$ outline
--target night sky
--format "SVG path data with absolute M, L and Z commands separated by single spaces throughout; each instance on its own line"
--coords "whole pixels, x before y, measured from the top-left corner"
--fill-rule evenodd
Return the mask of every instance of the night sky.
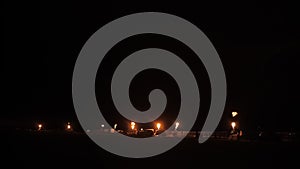
M 228 92 L 226 105 L 222 120 L 219 127 L 223 129 L 228 123 L 231 111 L 235 110 L 239 112 L 239 117 L 243 128 L 254 131 L 258 126 L 275 131 L 292 129 L 300 131 L 297 117 L 298 109 L 296 109 L 296 81 L 299 77 L 295 75 L 299 66 L 296 58 L 299 54 L 300 36 L 299 17 L 293 4 L 246 3 L 242 4 L 230 3 L 192 4 L 185 2 L 160 3 L 152 1 L 128 4 L 118 2 L 112 3 L 99 3 L 75 2 L 71 1 L 66 3 L 13 4 L 1 5 L 3 29 L 2 33 L 3 47 L 1 61 L 2 84 L 4 84 L 2 95 L 1 125 L 25 127 L 31 126 L 34 121 L 46 121 L 51 124 L 58 125 L 66 121 L 78 122 L 72 103 L 72 76 L 75 63 L 82 46 L 94 32 L 107 23 L 122 16 L 139 12 L 153 11 L 174 14 L 191 22 L 201 29 L 211 41 L 216 49 L 222 61 L 226 73 Z M 150 35 L 142 37 L 135 37 L 128 40 L 127 52 L 137 47 L 159 46 L 182 54 L 181 57 L 191 63 L 191 68 L 199 72 L 195 75 L 198 81 L 207 81 L 205 69 L 201 68 L 201 62 L 193 62 L 188 51 L 177 49 L 175 40 Z M 172 79 L 166 75 L 156 71 L 143 73 L 150 77 L 151 81 L 155 80 L 154 87 L 166 88 Z M 141 90 L 148 80 L 139 77 L 133 85 L 132 94 L 133 100 L 139 100 L 145 96 Z M 209 98 L 209 84 L 201 86 L 204 96 L 201 110 L 206 111 Z M 176 91 L 176 85 L 172 84 L 169 92 L 172 98 L 179 94 Z M 136 101 L 136 106 L 140 109 L 145 109 L 147 105 Z M 101 80 L 97 84 L 96 92 L 104 89 Z M 199 130 L 203 121 L 202 115 L 195 127 Z M 176 110 L 176 104 L 169 107 L 171 111 Z M 123 57 L 119 49 L 114 53 Z M 103 69 L 113 68 L 108 65 L 104 65 Z M 112 115 L 105 118 L 111 119 L 116 118 Z M 102 109 L 113 110 L 113 108 L 106 107 Z M 134 94 L 135 90 L 141 94 Z M 174 99 L 174 104 L 179 100 Z M 103 80 L 109 80 L 109 76 Z

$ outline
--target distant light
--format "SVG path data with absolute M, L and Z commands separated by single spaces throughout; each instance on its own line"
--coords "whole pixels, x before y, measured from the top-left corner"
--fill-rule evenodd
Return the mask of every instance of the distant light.
M 38 130 L 41 130 L 42 128 L 42 124 L 38 124 Z
M 71 126 L 70 122 L 68 122 L 66 128 L 67 130 L 71 130 Z
M 104 124 L 101 124 L 101 127 L 104 128 Z
M 232 111 L 232 117 L 236 117 L 234 116 L 238 115 L 238 113 L 234 111 L 233 113 Z
M 162 124 L 158 123 L 156 125 L 158 131 L 160 129 L 161 125 Z
M 117 124 L 114 124 L 114 128 L 116 131 L 117 125 Z
M 179 126 L 179 122 L 176 122 L 175 125 L 175 129 L 176 131 Z
M 234 122 L 232 122 L 231 125 L 233 129 L 236 127 L 236 123 Z
M 141 132 L 142 131 L 145 129 L 141 128 Z
M 131 122 L 131 129 L 134 130 L 135 126 L 135 122 Z

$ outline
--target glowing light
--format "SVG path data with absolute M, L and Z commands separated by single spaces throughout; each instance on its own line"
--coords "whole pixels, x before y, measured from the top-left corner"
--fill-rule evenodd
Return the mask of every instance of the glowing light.
M 234 117 L 239 114 L 236 112 L 232 112 L 232 117 Z
M 179 122 L 176 122 L 175 125 L 175 129 L 176 131 L 179 126 Z
M 232 122 L 231 125 L 233 129 L 236 127 L 236 123 L 234 122 Z
M 71 130 L 71 126 L 70 122 L 68 122 L 66 128 L 66 130 Z
M 141 128 L 141 132 L 142 131 L 145 129 Z
M 162 124 L 158 123 L 156 125 L 158 131 L 160 129 L 161 125 Z
M 117 125 L 117 124 L 114 124 L 114 128 L 116 131 Z
M 38 124 L 38 130 L 41 130 L 42 128 L 42 124 Z
M 101 127 L 104 128 L 104 124 L 101 124 Z
M 134 130 L 135 126 L 135 122 L 131 122 L 131 129 Z

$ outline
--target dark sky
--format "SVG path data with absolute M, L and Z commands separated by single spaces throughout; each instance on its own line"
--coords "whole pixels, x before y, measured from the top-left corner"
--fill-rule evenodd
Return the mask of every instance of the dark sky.
M 16 4 L 2 4 L 2 21 L 4 28 L 2 34 L 3 44 L 1 68 L 3 89 L 4 107 L 1 112 L 1 123 L 15 122 L 30 123 L 35 120 L 55 121 L 59 122 L 70 119 L 76 122 L 76 115 L 73 108 L 72 97 L 72 75 L 75 62 L 82 47 L 89 37 L 102 26 L 111 21 L 122 16 L 138 12 L 152 11 L 170 13 L 188 20 L 200 28 L 208 37 L 216 48 L 223 63 L 228 83 L 228 97 L 222 121 L 220 126 L 225 125 L 232 110 L 240 111 L 240 119 L 244 128 L 254 129 L 259 125 L 274 130 L 278 130 L 294 128 L 298 130 L 296 105 L 295 82 L 297 78 L 292 72 L 296 72 L 297 65 L 296 58 L 299 54 L 300 36 L 299 17 L 293 4 L 246 3 L 242 4 L 232 3 L 204 3 L 194 4 L 183 2 L 164 3 L 152 1 L 128 4 L 118 2 L 112 3 L 101 3 L 75 2 L 71 1 L 62 3 Z

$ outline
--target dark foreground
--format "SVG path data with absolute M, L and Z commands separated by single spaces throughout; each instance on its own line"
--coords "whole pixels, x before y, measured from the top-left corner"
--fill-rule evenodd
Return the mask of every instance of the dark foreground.
M 299 168 L 298 164 L 299 142 L 257 141 L 244 141 L 210 140 L 202 144 L 198 144 L 195 139 L 189 138 L 185 139 L 178 145 L 171 150 L 155 157 L 140 159 L 132 159 L 120 157 L 109 153 L 99 147 L 90 140 L 86 135 L 77 133 L 53 132 L 10 132 L 6 131 L 1 133 L 1 162 L 3 166 L 6 162 L 11 167 L 21 167 L 44 168 L 52 167 L 59 168 L 72 168 L 76 167 L 93 168 L 156 168 L 205 168 L 203 167 L 215 168 Z

